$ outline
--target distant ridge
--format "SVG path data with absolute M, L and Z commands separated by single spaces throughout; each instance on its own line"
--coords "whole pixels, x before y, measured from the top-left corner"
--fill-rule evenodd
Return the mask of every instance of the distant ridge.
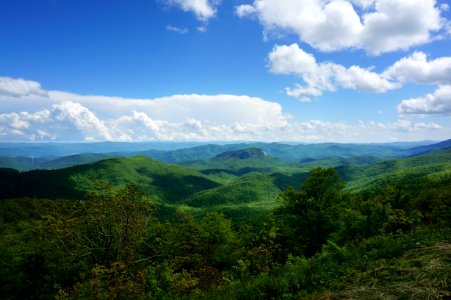
M 422 146 L 411 148 L 410 151 L 412 153 L 415 155 L 421 154 L 425 154 L 426 153 L 434 150 L 438 150 L 442 149 L 449 148 L 451 147 L 451 139 L 449 139 L 438 143 Z
M 267 153 L 261 149 L 257 148 L 248 148 L 246 149 L 231 151 L 224 152 L 216 156 L 216 158 L 230 158 L 247 159 L 257 157 L 263 157 L 267 156 Z

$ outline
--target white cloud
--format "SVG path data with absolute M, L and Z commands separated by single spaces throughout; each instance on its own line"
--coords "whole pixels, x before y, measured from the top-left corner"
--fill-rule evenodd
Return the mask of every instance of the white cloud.
M 414 52 L 411 56 L 403 58 L 395 63 L 384 72 L 384 76 L 395 79 L 403 83 L 407 82 L 437 84 L 451 84 L 451 57 L 443 57 L 428 61 L 426 53 L 420 52 Z
M 440 125 L 432 122 L 430 123 L 418 122 L 420 123 L 415 123 L 408 120 L 400 119 L 394 122 L 384 123 L 371 121 L 366 123 L 361 121 L 360 124 L 361 129 L 365 130 L 378 129 L 388 130 L 392 130 L 400 132 L 414 132 L 426 130 L 438 130 L 442 128 Z
M 167 25 L 166 28 L 166 30 L 173 32 L 175 32 L 181 34 L 186 34 L 190 31 L 186 28 L 180 28 L 176 26 L 171 25 Z
M 0 114 L 0 136 L 2 140 L 12 141 L 15 140 L 29 140 L 33 141 L 40 140 L 111 140 L 112 138 L 108 129 L 102 120 L 101 120 L 93 113 L 78 103 L 76 103 L 66 101 L 47 109 L 35 112 L 25 112 L 4 114 Z
M 385 92 L 394 89 L 399 88 L 399 84 L 390 81 L 378 74 L 367 69 L 362 68 L 358 66 L 352 66 L 348 68 L 341 66 L 337 66 L 336 69 L 335 79 L 338 84 L 344 88 L 374 92 Z
M 78 103 L 74 103 L 70 101 L 65 101 L 58 105 L 54 105 L 49 116 L 49 119 L 71 132 L 75 132 L 77 131 L 82 133 L 85 140 L 111 140 L 112 138 L 108 128 L 103 121 L 98 118 L 95 114 L 85 107 Z
M 372 123 L 350 124 L 343 122 L 329 122 L 321 120 L 294 121 L 284 112 L 279 104 L 255 97 L 230 95 L 177 95 L 153 99 L 135 99 L 101 96 L 88 96 L 50 90 L 47 97 L 35 96 L 12 97 L 18 101 L 14 102 L 15 106 L 6 106 L 1 105 L 9 98 L 0 97 L 0 141 L 28 141 L 47 140 L 64 141 L 101 140 L 124 141 L 149 141 L 153 140 L 170 141 L 294 141 L 317 142 L 325 141 L 364 142 L 386 141 L 393 137 L 399 140 L 443 139 L 451 134 L 450 130 L 434 123 L 418 123 L 402 120 L 392 123 Z
M 429 60 L 424 52 L 415 52 L 411 55 L 400 59 L 380 73 L 376 73 L 370 68 L 364 68 L 357 66 L 346 67 L 332 62 L 317 62 L 315 57 L 311 54 L 306 52 L 296 44 L 289 45 L 276 45 L 268 56 L 270 72 L 277 74 L 295 75 L 303 80 L 305 85 L 295 84 L 294 88 L 285 88 L 287 95 L 297 98 L 304 102 L 311 102 L 310 96 L 321 96 L 324 91 L 335 91 L 340 88 L 381 93 L 402 87 L 405 83 L 451 85 L 451 57 L 442 57 Z
M 357 66 L 352 66 L 348 68 L 338 64 L 327 62 L 317 63 L 315 57 L 311 54 L 307 53 L 296 44 L 293 44 L 288 46 L 284 45 L 274 47 L 268 58 L 270 63 L 269 67 L 271 72 L 278 74 L 294 74 L 302 78 L 307 85 L 306 87 L 297 84 L 295 88 L 286 88 L 287 94 L 308 102 L 307 96 L 318 96 L 322 95 L 322 91 L 335 91 L 338 87 L 362 91 L 379 92 L 385 92 L 399 87 L 398 83 L 390 81 L 380 74 L 371 71 Z
M 307 0 L 303 1 L 295 0 L 254 0 L 253 4 L 240 5 L 236 7 L 236 14 L 241 17 L 256 16 L 264 28 L 265 32 L 284 32 L 297 34 L 300 40 L 321 51 L 333 51 L 352 48 L 362 49 L 373 55 L 399 50 L 405 50 L 415 46 L 427 43 L 433 39 L 433 35 L 441 30 L 446 25 L 440 14 L 440 8 L 436 6 L 436 0 L 355 0 L 351 1 L 339 0 Z M 364 9 L 362 11 L 356 10 L 353 4 Z
M 165 2 L 169 5 L 178 7 L 184 11 L 194 13 L 197 19 L 201 21 L 206 21 L 216 15 L 216 7 L 219 3 L 219 1 L 199 0 L 166 0 Z
M 403 100 L 398 106 L 398 112 L 403 115 L 418 115 L 422 116 L 431 115 L 451 115 L 451 85 L 443 85 L 438 88 L 435 92 L 431 94 L 427 94 L 426 96 L 412 99 Z
M 279 126 L 236 123 L 232 125 L 221 124 L 214 122 L 203 122 L 192 117 L 182 122 L 172 122 L 154 119 L 142 112 L 135 111 L 130 114 L 124 115 L 116 119 L 101 120 L 91 112 L 79 104 L 66 102 L 59 106 L 54 106 L 49 110 L 45 110 L 34 113 L 21 112 L 23 113 L 0 114 L 0 140 L 7 141 L 24 141 L 53 140 L 78 141 L 82 140 L 147 141 L 157 140 L 162 141 L 293 141 L 320 142 L 329 141 L 352 142 L 383 142 L 395 137 L 399 140 L 417 140 L 436 137 L 441 140 L 451 132 L 435 123 L 414 123 L 409 121 L 401 120 L 391 123 L 362 122 L 353 126 L 342 122 L 335 123 L 318 120 L 313 120 L 302 122 L 294 122 Z
M 293 44 L 288 46 L 284 45 L 280 46 L 275 46 L 272 51 L 269 55 L 270 67 L 271 72 L 278 74 L 293 74 L 302 75 L 308 73 L 313 73 L 317 71 L 318 67 L 315 57 L 299 48 L 298 44 Z
M 314 87 L 304 87 L 298 84 L 296 84 L 294 88 L 290 88 L 290 87 L 285 88 L 286 93 L 288 96 L 297 98 L 302 102 L 312 102 L 312 99 L 308 96 L 321 96 L 323 92 L 319 89 Z
M 282 125 L 286 124 L 288 117 L 282 111 L 282 107 L 277 103 L 268 101 L 255 97 L 231 95 L 199 95 L 195 94 L 187 95 L 175 95 L 167 97 L 148 99 L 133 99 L 116 97 L 96 96 L 88 96 L 56 91 L 49 91 L 50 98 L 67 100 L 83 105 L 103 118 L 108 119 L 117 118 L 124 115 L 129 115 L 136 111 L 143 112 L 153 119 L 160 120 L 166 120 L 172 122 L 184 122 L 190 118 L 196 119 L 202 122 L 209 122 L 213 121 L 221 124 L 232 125 L 236 123 L 245 124 L 256 124 L 263 127 L 267 124 Z M 212 112 L 221 112 L 216 114 L 212 116 Z
M 235 12 L 239 17 L 243 17 L 254 14 L 258 10 L 252 5 L 245 4 L 237 6 Z
M 46 92 L 42 90 L 40 83 L 33 81 L 26 80 L 22 79 L 15 79 L 8 77 L 0 77 L 0 97 L 4 96 L 11 97 L 20 97 L 33 95 L 36 96 L 46 96 Z

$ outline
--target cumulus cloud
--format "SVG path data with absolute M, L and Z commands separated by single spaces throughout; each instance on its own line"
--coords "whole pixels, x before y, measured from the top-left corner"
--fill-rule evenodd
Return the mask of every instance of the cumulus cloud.
M 13 103 L 17 106 L 3 106 L 8 97 L 0 97 L 0 141 L 7 141 L 90 141 L 101 140 L 124 141 L 244 141 L 305 141 L 310 142 L 333 141 L 352 142 L 385 141 L 390 138 L 394 137 L 400 140 L 413 140 L 429 138 L 442 139 L 450 134 L 450 130 L 433 123 L 417 123 L 400 120 L 394 123 L 374 123 L 348 124 L 344 122 L 329 122 L 321 120 L 293 121 L 290 116 L 283 112 L 282 107 L 277 103 L 254 97 L 230 95 L 177 95 L 153 99 L 134 99 L 114 97 L 81 95 L 58 91 L 48 91 L 45 96 L 23 96 Z M 44 103 L 37 106 L 38 101 Z
M 166 0 L 165 2 L 169 5 L 178 7 L 184 11 L 194 13 L 197 19 L 201 21 L 206 21 L 215 16 L 216 14 L 216 8 L 220 1 L 210 0 Z
M 65 101 L 60 104 L 53 106 L 48 119 L 62 127 L 63 131 L 74 132 L 79 132 L 83 134 L 83 140 L 111 140 L 112 138 L 108 128 L 103 121 L 98 118 L 95 114 L 85 107 L 78 103 L 74 103 L 70 101 Z
M 308 96 L 321 96 L 323 91 L 335 91 L 338 87 L 355 90 L 375 92 L 385 92 L 399 87 L 398 83 L 389 80 L 383 76 L 368 69 L 362 68 L 358 66 L 352 66 L 348 68 L 341 65 L 329 62 L 318 63 L 313 55 L 308 53 L 303 50 L 296 44 L 289 45 L 275 46 L 269 56 L 269 67 L 271 72 L 277 74 L 293 74 L 299 76 L 308 85 L 305 87 L 298 84 L 295 88 L 287 88 L 286 90 L 288 95 L 299 98 L 304 101 L 308 101 Z
M 436 0 L 354 0 L 350 1 L 340 0 L 307 0 L 303 1 L 293 0 L 254 0 L 253 4 L 240 5 L 236 7 L 236 14 L 241 17 L 252 16 L 257 18 L 264 28 L 265 32 L 284 32 L 297 34 L 300 40 L 322 51 L 333 51 L 352 48 L 361 49 L 372 55 L 378 55 L 385 52 L 408 49 L 412 47 L 430 42 L 436 33 L 443 29 L 446 23 L 441 16 L 441 10 L 436 4 Z
M 433 115 L 451 115 L 451 85 L 443 85 L 438 88 L 435 92 L 431 94 L 427 94 L 426 96 L 412 99 L 407 99 L 402 101 L 398 106 L 398 112 L 403 115 L 418 115 L 422 116 Z
M 284 125 L 289 117 L 282 112 L 282 108 L 278 103 L 267 101 L 257 97 L 241 96 L 224 94 L 216 95 L 200 95 L 196 94 L 184 95 L 176 95 L 165 97 L 150 99 L 135 99 L 115 97 L 81 95 L 57 91 L 49 91 L 50 98 L 68 100 L 75 103 L 79 103 L 96 113 L 103 118 L 116 118 L 125 114 L 129 115 L 134 111 L 144 112 L 153 119 L 166 120 L 172 122 L 183 122 L 190 118 L 194 118 L 203 122 L 215 120 L 215 122 L 223 124 L 232 125 L 236 123 L 245 124 L 249 124 L 266 125 L 267 123 L 279 125 Z M 221 113 L 212 115 L 212 111 Z M 251 115 L 249 111 L 253 112 Z
M 232 95 L 176 95 L 152 99 L 134 99 L 117 97 L 82 95 L 58 91 L 46 91 L 46 96 L 32 97 L 23 95 L 18 102 L 15 97 L 0 97 L 0 122 L 1 136 L 3 140 L 29 139 L 34 140 L 42 139 L 109 140 L 197 140 L 220 139 L 224 140 L 254 136 L 253 131 L 265 131 L 283 127 L 287 124 L 290 116 L 284 113 L 280 104 L 255 97 Z M 48 132 L 48 135 L 38 134 L 37 130 Z M 238 131 L 241 135 L 234 135 Z M 221 112 L 216 114 L 211 112 Z
M 403 58 L 395 63 L 384 72 L 384 76 L 395 79 L 403 83 L 407 82 L 437 84 L 451 84 L 451 57 L 443 57 L 428 61 L 426 53 L 420 52 L 414 52 L 411 56 Z
M 4 96 L 11 97 L 20 97 L 33 95 L 38 96 L 46 96 L 46 92 L 41 88 L 41 84 L 37 82 L 21 79 L 15 79 L 8 77 L 0 77 L 0 97 Z
M 370 142 L 383 141 L 395 137 L 400 140 L 410 140 L 430 138 L 436 134 L 438 140 L 450 133 L 436 123 L 414 123 L 409 121 L 399 120 L 393 123 L 362 122 L 353 126 L 342 122 L 330 122 L 318 120 L 313 120 L 302 122 L 294 122 L 276 126 L 269 123 L 265 125 L 236 123 L 232 125 L 228 125 L 210 121 L 203 122 L 192 117 L 182 122 L 172 122 L 152 118 L 144 112 L 134 111 L 130 114 L 126 114 L 116 119 L 102 120 L 92 112 L 79 104 L 71 102 L 65 102 L 60 105 L 55 105 L 51 108 L 33 113 L 25 112 L 18 113 L 0 114 L 0 140 L 7 141 L 91 141 L 100 140 L 123 141 L 241 141 L 293 141 L 316 142 L 334 141 L 349 142 Z
M 256 7 L 252 5 L 247 4 L 243 4 L 236 7 L 235 13 L 240 17 L 243 17 L 256 13 L 257 11 Z
M 286 91 L 287 95 L 297 98 L 304 102 L 312 101 L 310 96 L 321 96 L 324 91 L 334 92 L 339 88 L 373 92 L 384 92 L 402 87 L 405 83 L 451 85 L 451 57 L 441 57 L 434 59 L 429 59 L 425 53 L 418 51 L 409 56 L 400 59 L 380 73 L 376 73 L 370 68 L 364 68 L 357 66 L 346 67 L 332 62 L 317 62 L 314 56 L 300 48 L 298 44 L 276 45 L 268 56 L 270 73 L 279 74 L 294 75 L 302 79 L 305 85 L 297 84 L 293 88 L 287 87 Z
M 53 105 L 50 109 L 34 112 L 25 112 L 4 114 L 0 114 L 0 137 L 4 140 L 29 140 L 33 141 L 40 140 L 66 140 L 70 141 L 77 140 L 111 140 L 112 136 L 103 121 L 98 118 L 95 114 L 79 104 L 68 101 L 65 101 L 58 105 Z

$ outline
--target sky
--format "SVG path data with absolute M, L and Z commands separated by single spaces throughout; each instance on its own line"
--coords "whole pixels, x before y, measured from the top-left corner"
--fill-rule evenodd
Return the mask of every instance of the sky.
M 315 143 L 322 142 L 381 142 L 443 140 L 451 138 L 451 3 L 445 0 L 126 0 L 0 0 L 0 142 L 38 141 L 278 141 Z

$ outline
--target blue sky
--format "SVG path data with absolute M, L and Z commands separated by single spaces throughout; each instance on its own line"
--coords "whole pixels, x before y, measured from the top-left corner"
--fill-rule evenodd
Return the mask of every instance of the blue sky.
M 131 141 L 170 140 L 223 141 L 227 140 L 371 142 L 425 140 L 438 140 L 451 138 L 451 40 L 450 9 L 448 1 L 418 0 L 282 0 L 231 1 L 205 0 L 90 0 L 2 0 L 0 4 L 0 135 L 0 141 L 83 141 L 106 140 Z

